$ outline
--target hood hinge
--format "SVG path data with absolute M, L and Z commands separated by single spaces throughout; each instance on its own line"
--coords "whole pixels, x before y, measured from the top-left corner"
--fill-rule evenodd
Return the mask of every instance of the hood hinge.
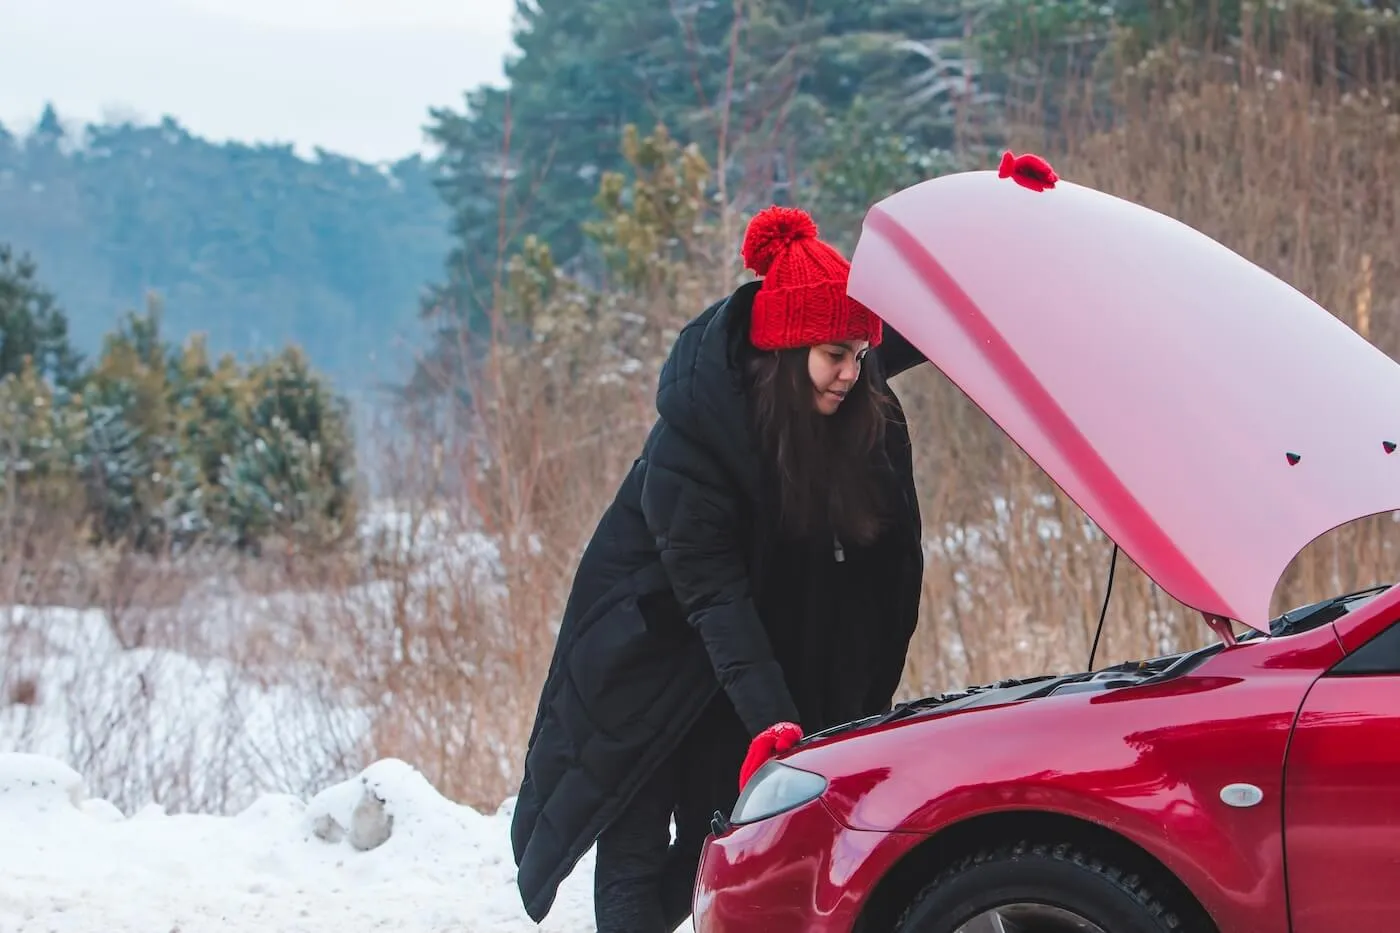
M 1229 619 L 1210 613 L 1202 613 L 1207 624 L 1222 640 L 1227 647 L 1233 647 L 1238 643 Z

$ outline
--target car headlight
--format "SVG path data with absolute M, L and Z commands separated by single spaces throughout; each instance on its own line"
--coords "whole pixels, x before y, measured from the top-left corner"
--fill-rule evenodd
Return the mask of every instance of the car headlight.
M 829 785 L 823 776 L 794 768 L 775 761 L 769 761 L 753 775 L 736 802 L 731 817 L 732 824 L 751 823 L 768 818 L 799 806 L 819 797 Z

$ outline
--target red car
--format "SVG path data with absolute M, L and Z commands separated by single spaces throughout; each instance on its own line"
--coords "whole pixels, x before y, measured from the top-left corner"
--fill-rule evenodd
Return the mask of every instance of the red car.
M 1400 909 L 1400 589 L 1381 586 L 1269 618 L 1273 590 L 1290 560 L 1319 535 L 1355 519 L 1400 509 L 1400 366 L 1301 293 L 1201 233 L 1149 209 L 1064 180 L 1040 192 L 988 171 L 930 179 L 873 207 L 853 259 L 850 291 L 914 342 L 1166 592 L 1199 613 L 1220 639 L 1205 649 L 1085 673 L 1014 680 L 900 704 L 886 714 L 810 737 L 756 774 L 730 815 L 717 814 L 694 894 L 694 923 L 699 933 L 976 933 L 982 931 L 1141 933 L 1323 933 L 1389 929 Z

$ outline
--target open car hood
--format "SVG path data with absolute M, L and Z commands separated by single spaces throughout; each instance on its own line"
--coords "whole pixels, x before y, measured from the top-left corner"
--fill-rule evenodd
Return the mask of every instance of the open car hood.
M 909 339 L 1014 441 L 1166 592 L 1191 608 L 1267 631 L 1272 592 L 1291 560 L 1315 538 L 1348 521 L 1400 508 L 1400 374 L 1400 366 L 1309 298 L 1216 241 L 1149 208 L 1065 181 L 1044 192 L 1031 191 L 988 170 L 929 179 L 877 203 L 867 215 L 853 260 L 848 292 Z

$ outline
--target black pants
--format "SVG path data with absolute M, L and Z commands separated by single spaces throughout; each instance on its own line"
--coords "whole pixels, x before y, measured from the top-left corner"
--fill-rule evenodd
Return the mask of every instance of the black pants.
M 597 933 L 671 933 L 690 915 L 692 895 L 702 847 L 709 834 L 711 817 L 717 809 L 728 815 L 738 795 L 738 772 L 747 749 L 748 736 L 727 698 L 721 693 L 679 745 L 676 752 L 648 779 L 626 810 L 601 834 L 597 842 L 595 877 L 595 910 Z M 672 844 L 670 822 L 675 818 L 677 839 Z

